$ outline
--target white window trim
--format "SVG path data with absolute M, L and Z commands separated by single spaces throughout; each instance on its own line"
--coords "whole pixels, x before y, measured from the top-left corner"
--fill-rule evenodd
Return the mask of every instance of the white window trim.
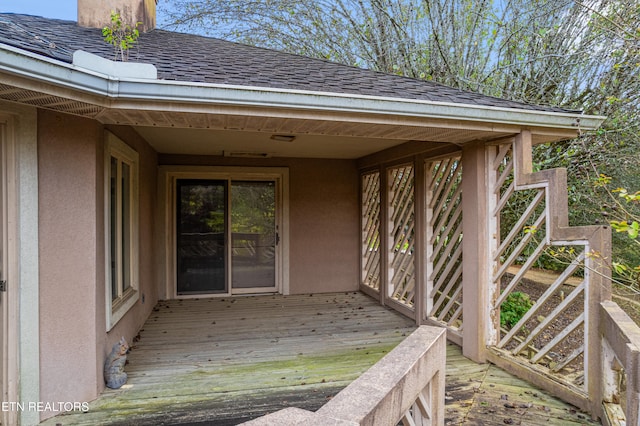
M 105 283 L 106 322 L 107 331 L 111 330 L 126 313 L 135 305 L 139 298 L 139 270 L 138 266 L 139 252 L 138 236 L 139 190 L 138 174 L 139 168 L 139 157 L 137 152 L 120 139 L 110 132 L 105 132 L 105 148 L 104 163 L 105 171 L 104 175 L 105 195 Z M 112 156 L 130 165 L 131 171 L 131 186 L 130 197 L 131 215 L 130 222 L 131 226 L 130 235 L 130 286 L 119 297 L 112 301 L 111 276 L 111 227 L 110 218 L 111 214 L 110 207 L 110 184 L 111 162 Z

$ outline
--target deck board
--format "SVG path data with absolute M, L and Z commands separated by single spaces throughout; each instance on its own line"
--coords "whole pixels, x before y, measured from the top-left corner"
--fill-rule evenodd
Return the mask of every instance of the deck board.
M 289 406 L 296 406 L 314 411 L 387 353 L 416 328 L 412 321 L 380 305 L 374 300 L 360 293 L 290 296 L 251 296 L 221 299 L 177 300 L 160 302 L 144 326 L 129 355 L 126 370 L 129 376 L 127 384 L 119 390 L 107 390 L 90 405 L 90 412 L 58 416 L 44 423 L 52 425 L 150 425 L 175 424 L 183 422 L 231 425 Z M 457 346 L 449 344 L 447 357 L 447 424 L 495 424 L 496 418 L 503 424 L 541 424 L 527 422 L 544 419 L 546 424 L 588 424 L 587 416 L 490 364 L 478 365 L 464 358 Z M 509 400 L 500 399 L 509 394 Z

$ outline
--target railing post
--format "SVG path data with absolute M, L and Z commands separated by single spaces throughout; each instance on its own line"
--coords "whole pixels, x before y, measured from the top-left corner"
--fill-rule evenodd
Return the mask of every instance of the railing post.
M 489 219 L 487 185 L 487 160 L 484 142 L 475 142 L 464 145 L 462 153 L 462 165 L 463 169 L 462 186 L 463 226 L 463 251 L 464 255 L 463 270 L 463 345 L 462 350 L 464 356 L 476 362 L 486 362 L 487 331 L 489 326 L 489 287 L 490 283 L 488 271 L 490 262 L 487 243 L 489 237 L 488 232 L 488 223 Z
M 600 330 L 603 369 L 601 383 L 601 399 L 594 400 L 594 404 L 603 401 L 603 423 L 613 425 L 623 424 L 636 426 L 640 426 L 640 328 L 615 302 L 605 301 L 600 304 Z M 626 377 L 626 409 L 622 412 L 621 402 L 622 397 L 620 375 L 624 373 Z
M 591 412 L 602 418 L 604 414 L 602 404 L 604 398 L 602 380 L 612 366 L 607 364 L 602 352 L 601 320 L 600 305 L 603 301 L 611 300 L 611 270 L 606 264 L 611 255 L 611 231 L 605 227 L 593 227 L 594 231 L 589 240 L 587 248 L 589 254 L 585 260 L 585 279 L 589 283 L 586 292 L 585 311 L 587 318 L 585 337 L 585 356 L 584 360 L 585 380 L 585 386 L 591 401 Z

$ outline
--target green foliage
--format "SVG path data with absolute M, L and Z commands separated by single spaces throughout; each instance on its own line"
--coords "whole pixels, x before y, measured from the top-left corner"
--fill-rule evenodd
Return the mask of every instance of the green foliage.
M 115 57 L 117 61 L 119 56 L 121 61 L 126 61 L 128 58 L 128 52 L 136 43 L 139 36 L 138 26 L 142 23 L 138 21 L 134 27 L 124 24 L 121 16 L 118 12 L 111 11 L 111 25 L 103 28 L 102 31 L 104 41 L 110 44 L 114 47 Z
M 249 233 L 258 233 L 264 235 L 274 236 L 275 231 L 274 227 L 276 222 L 275 212 L 276 210 L 275 205 L 276 199 L 274 182 L 233 182 L 231 189 L 231 222 L 232 232 Z
M 500 307 L 500 322 L 501 326 L 510 329 L 520 321 L 520 320 L 533 305 L 534 303 L 527 293 L 519 292 L 516 291 L 509 294 Z
M 611 260 L 611 270 L 620 283 L 626 284 L 628 288 L 636 292 L 640 291 L 639 277 L 640 273 L 640 257 L 637 253 L 640 249 L 640 191 L 630 192 L 626 188 L 618 187 L 612 190 L 610 189 L 613 179 L 601 173 L 594 183 L 594 187 L 601 189 L 609 195 L 610 209 L 605 213 L 609 223 L 615 232 L 614 236 L 622 236 L 622 240 L 614 237 L 614 245 L 617 240 L 619 245 L 625 249 Z
M 627 233 L 630 238 L 635 240 L 639 236 L 640 224 L 634 220 L 630 222 L 626 220 L 620 221 L 613 220 L 609 223 L 611 223 L 613 229 L 617 232 Z

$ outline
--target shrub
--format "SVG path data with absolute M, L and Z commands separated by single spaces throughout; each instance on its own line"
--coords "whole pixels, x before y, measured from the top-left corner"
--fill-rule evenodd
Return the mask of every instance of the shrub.
M 521 292 L 511 292 L 502 304 L 500 310 L 500 322 L 501 326 L 511 330 L 533 305 L 534 303 L 530 298 L 528 294 Z

